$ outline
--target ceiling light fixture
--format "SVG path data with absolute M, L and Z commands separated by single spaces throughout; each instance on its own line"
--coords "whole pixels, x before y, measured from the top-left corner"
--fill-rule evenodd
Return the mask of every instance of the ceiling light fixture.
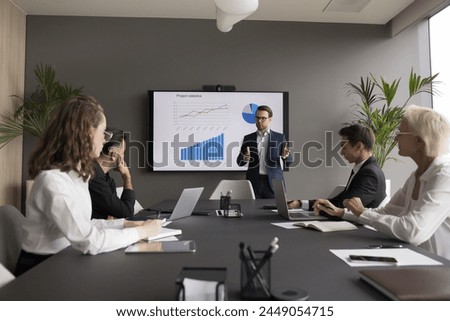
M 259 0 L 215 0 L 216 8 L 216 13 L 217 27 L 220 31 L 224 32 L 228 32 L 232 29 L 233 25 L 249 16 L 250 15 L 255 12 L 259 4 Z

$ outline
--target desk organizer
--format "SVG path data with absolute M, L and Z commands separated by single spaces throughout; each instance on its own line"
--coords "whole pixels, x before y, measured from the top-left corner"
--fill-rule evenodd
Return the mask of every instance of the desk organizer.
M 271 297 L 270 290 L 271 292 L 271 285 L 270 278 L 271 280 L 270 258 L 265 258 L 266 251 L 253 251 L 253 257 L 241 253 L 240 257 L 241 259 L 241 298 L 248 300 L 269 300 Z

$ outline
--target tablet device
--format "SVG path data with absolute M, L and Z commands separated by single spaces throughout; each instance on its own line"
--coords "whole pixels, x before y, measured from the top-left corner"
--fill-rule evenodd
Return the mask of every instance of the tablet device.
M 170 241 L 150 242 L 142 241 L 131 245 L 126 248 L 125 253 L 191 253 L 196 251 L 195 241 L 191 240 L 183 240 L 181 241 Z

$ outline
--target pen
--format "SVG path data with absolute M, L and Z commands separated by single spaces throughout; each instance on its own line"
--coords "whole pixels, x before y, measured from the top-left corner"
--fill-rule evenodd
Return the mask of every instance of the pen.
M 258 280 L 261 286 L 267 297 L 270 297 L 269 287 L 266 282 L 262 275 L 261 275 L 259 271 L 256 273 L 256 277 Z M 250 269 L 251 273 L 252 272 L 257 270 L 256 263 L 256 258 L 250 246 L 247 246 L 247 250 L 249 255 Z
M 378 245 L 369 245 L 368 248 L 376 249 L 379 248 L 377 249 L 390 248 L 403 248 L 404 246 L 400 244 L 389 245 L 387 244 L 382 244 Z
M 318 204 L 321 206 L 332 211 L 334 211 L 334 210 L 331 206 L 323 204 Z
M 279 249 L 279 245 L 277 243 L 279 238 L 275 237 L 274 238 L 270 244 L 269 248 L 268 249 L 265 253 L 263 257 L 260 262 L 252 272 L 251 278 L 252 276 L 252 278 L 256 276 L 267 262 L 274 253 Z
M 397 263 L 397 261 L 395 258 L 391 257 L 376 256 L 358 255 L 349 255 L 350 259 L 354 261 L 363 261 L 378 262 L 382 262 Z

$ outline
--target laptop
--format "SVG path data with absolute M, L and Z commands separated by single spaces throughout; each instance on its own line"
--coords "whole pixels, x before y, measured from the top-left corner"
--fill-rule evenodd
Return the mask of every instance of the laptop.
M 275 210 L 279 215 L 288 220 L 295 221 L 300 221 L 323 220 L 328 220 L 328 218 L 324 216 L 319 215 L 315 215 L 314 211 L 309 211 L 301 209 L 288 209 L 286 195 L 283 181 L 281 180 L 273 179 L 272 183 L 274 190 L 275 198 L 276 202 L 277 210 Z
M 198 187 L 196 188 L 185 188 L 182 193 L 177 202 L 174 209 L 169 211 L 161 211 L 161 218 L 166 218 L 167 221 L 164 225 L 171 221 L 176 220 L 190 216 L 193 212 L 196 205 L 205 187 Z M 157 211 L 153 209 L 144 209 L 144 210 L 130 218 L 127 220 L 140 220 L 153 219 L 155 218 L 154 213 L 150 214 L 147 214 L 146 211 Z M 165 214 L 170 215 L 170 216 L 163 215 Z
M 171 221 L 176 220 L 187 217 L 191 215 L 204 189 L 203 187 L 199 187 L 195 188 L 185 188 L 182 193 L 169 217 L 167 217 L 167 221 Z

